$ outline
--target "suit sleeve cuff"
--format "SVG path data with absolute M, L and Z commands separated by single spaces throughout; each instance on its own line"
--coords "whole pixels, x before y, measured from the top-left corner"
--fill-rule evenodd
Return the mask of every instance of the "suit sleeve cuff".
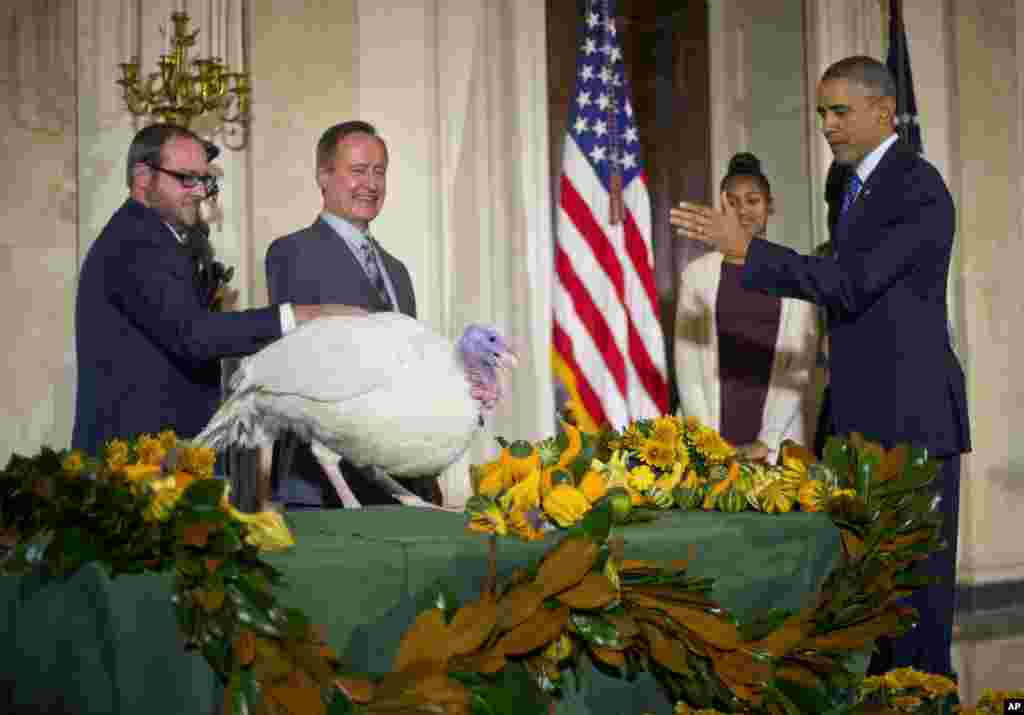
M 286 335 L 296 328 L 296 320 L 294 310 L 291 303 L 285 303 L 280 305 L 280 316 L 281 334 Z

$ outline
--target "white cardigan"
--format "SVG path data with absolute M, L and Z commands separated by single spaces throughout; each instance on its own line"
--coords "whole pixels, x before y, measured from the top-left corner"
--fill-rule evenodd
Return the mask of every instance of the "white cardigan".
M 692 261 L 682 273 L 675 326 L 674 357 L 677 384 L 681 402 L 680 415 L 697 417 L 702 423 L 716 430 L 720 429 L 720 381 L 716 307 L 723 257 L 722 253 L 712 252 Z M 767 396 L 762 417 L 759 438 L 770 450 L 769 459 L 774 463 L 781 442 L 787 438 L 810 448 L 813 435 L 805 432 L 804 401 L 812 399 L 812 375 L 817 352 L 816 307 L 811 303 L 794 299 L 782 299 L 780 320 Z

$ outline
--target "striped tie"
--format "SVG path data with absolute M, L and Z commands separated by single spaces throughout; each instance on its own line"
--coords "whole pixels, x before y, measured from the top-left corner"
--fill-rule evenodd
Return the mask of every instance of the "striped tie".
M 841 211 L 840 214 L 845 215 L 857 197 L 863 185 L 862 181 L 855 171 L 850 177 L 847 182 L 842 199 Z
M 390 298 L 382 271 L 379 264 L 377 254 L 371 239 L 368 238 L 362 243 L 361 247 L 363 254 L 363 263 L 368 278 L 377 291 L 378 295 L 386 308 L 389 310 L 393 309 L 393 304 Z

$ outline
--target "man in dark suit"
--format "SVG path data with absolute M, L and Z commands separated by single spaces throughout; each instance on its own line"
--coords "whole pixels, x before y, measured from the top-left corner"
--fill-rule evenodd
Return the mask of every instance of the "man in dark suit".
M 933 555 L 926 564 L 930 575 L 942 578 L 941 584 L 916 591 L 909 600 L 920 613 L 920 625 L 898 640 L 883 642 L 871 665 L 872 673 L 906 665 L 945 675 L 952 672 L 950 652 L 954 611 L 960 455 L 970 450 L 965 378 L 951 344 L 947 315 L 947 282 L 955 229 L 953 201 L 940 174 L 894 133 L 895 85 L 885 65 L 869 57 L 850 57 L 828 67 L 819 85 L 817 113 L 835 159 L 828 184 L 845 188 L 828 196 L 833 258 L 801 255 L 787 248 L 745 236 L 731 210 L 724 214 L 694 204 L 682 204 L 669 218 L 684 236 L 702 241 L 727 254 L 747 257 L 742 281 L 748 289 L 811 301 L 828 309 L 830 334 L 831 420 L 836 434 L 859 432 L 886 445 L 905 443 L 925 447 L 941 461 L 943 532 L 948 549 Z
M 171 429 L 188 438 L 199 433 L 216 410 L 220 396 L 220 358 L 253 353 L 299 323 L 324 314 L 356 314 L 365 312 L 343 306 L 285 305 L 228 313 L 211 312 L 204 288 L 196 279 L 197 263 L 186 237 L 199 223 L 199 202 L 216 188 L 216 179 L 209 174 L 209 163 L 218 150 L 185 128 L 166 123 L 143 128 L 134 138 L 127 155 L 127 182 L 130 194 L 89 250 L 80 274 L 76 306 L 76 352 L 78 383 L 72 447 L 98 456 L 108 440 Z
M 369 234 L 369 223 L 379 215 L 385 196 L 388 159 L 387 147 L 372 125 L 357 120 L 332 126 L 321 137 L 316 148 L 316 179 L 323 198 L 323 210 L 313 225 L 273 241 L 266 258 L 268 291 L 271 301 L 334 302 L 363 307 L 371 312 L 397 310 L 414 318 L 417 314 L 411 277 L 404 264 L 379 245 Z M 338 493 L 326 478 L 308 443 L 302 443 L 290 434 L 275 445 L 275 497 L 289 508 L 342 507 Z M 396 504 L 396 500 L 372 478 L 373 466 L 360 469 L 342 459 L 339 470 L 360 504 Z M 423 499 L 440 505 L 441 496 L 436 477 L 408 481 L 403 485 Z

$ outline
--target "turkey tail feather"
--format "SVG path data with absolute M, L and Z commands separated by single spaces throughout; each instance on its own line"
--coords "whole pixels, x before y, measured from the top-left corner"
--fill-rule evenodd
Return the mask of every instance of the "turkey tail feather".
M 260 412 L 257 402 L 258 388 L 249 388 L 231 396 L 217 411 L 203 430 L 193 441 L 197 445 L 207 447 L 219 452 L 233 445 L 249 448 L 267 444 L 271 439 L 262 425 Z

